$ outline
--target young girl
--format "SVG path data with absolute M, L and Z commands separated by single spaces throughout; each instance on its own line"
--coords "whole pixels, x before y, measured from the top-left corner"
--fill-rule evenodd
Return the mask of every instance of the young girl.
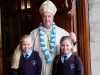
M 82 66 L 82 62 L 79 56 L 76 55 L 72 53 L 73 43 L 72 39 L 68 36 L 63 36 L 60 41 L 60 44 L 61 54 L 56 56 L 54 60 L 53 67 L 52 75 L 83 75 Z
M 11 66 L 13 73 L 13 75 L 41 75 L 42 64 L 39 56 L 38 52 L 37 52 L 33 50 L 32 49 L 32 40 L 30 36 L 28 35 L 26 35 L 22 37 L 20 43 L 19 47 L 20 45 L 20 49 L 15 50 L 15 51 L 12 58 L 12 66 Z

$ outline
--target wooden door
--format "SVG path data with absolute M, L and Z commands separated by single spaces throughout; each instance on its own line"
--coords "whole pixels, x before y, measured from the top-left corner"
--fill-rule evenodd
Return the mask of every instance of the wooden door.
M 1 40 L 2 42 L 1 33 L 1 6 L 0 8 L 0 75 L 2 75 L 2 45 Z

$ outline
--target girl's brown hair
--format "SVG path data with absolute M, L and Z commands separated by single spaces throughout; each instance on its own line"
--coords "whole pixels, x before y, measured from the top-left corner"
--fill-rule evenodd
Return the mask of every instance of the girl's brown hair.
M 63 36 L 60 40 L 60 45 L 61 43 L 62 42 L 67 39 L 71 42 L 72 46 L 73 44 L 73 40 L 68 36 Z

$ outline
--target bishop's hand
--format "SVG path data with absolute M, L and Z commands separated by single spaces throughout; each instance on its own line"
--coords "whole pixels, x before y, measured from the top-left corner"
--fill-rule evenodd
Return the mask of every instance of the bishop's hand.
M 76 37 L 75 33 L 71 32 L 70 31 L 70 35 L 69 35 L 72 39 L 75 44 L 76 42 Z

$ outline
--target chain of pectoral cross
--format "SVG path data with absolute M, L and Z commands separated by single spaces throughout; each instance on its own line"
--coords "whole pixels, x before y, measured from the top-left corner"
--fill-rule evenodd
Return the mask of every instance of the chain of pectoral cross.
M 47 44 L 49 49 L 50 49 L 50 38 L 49 34 L 46 33 L 47 37 L 47 42 L 48 40 Z

